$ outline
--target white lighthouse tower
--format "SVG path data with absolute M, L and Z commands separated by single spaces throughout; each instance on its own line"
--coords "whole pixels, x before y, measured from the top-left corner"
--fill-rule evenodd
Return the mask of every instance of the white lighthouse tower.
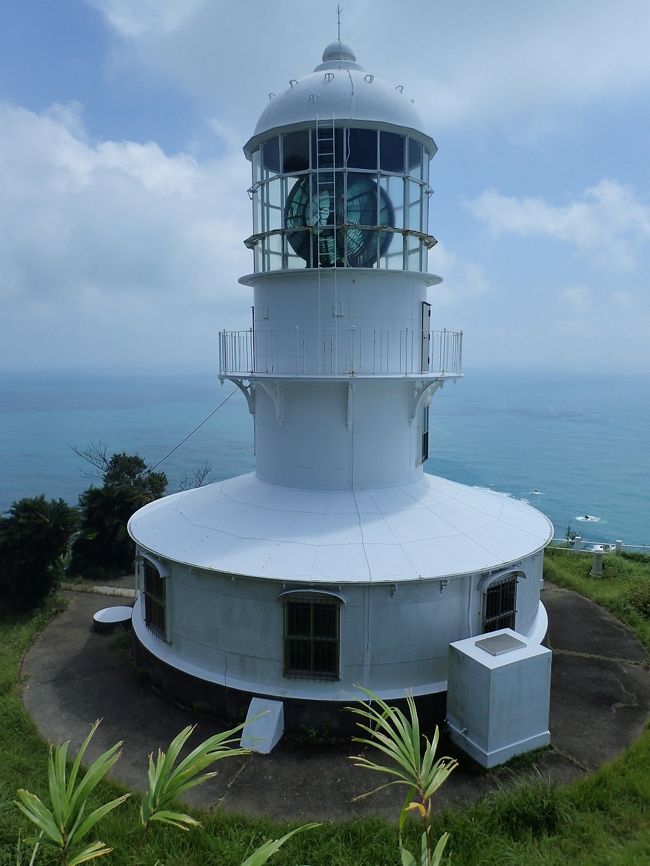
M 435 468 L 435 443 L 429 443 L 428 422 L 431 397 L 447 380 L 461 377 L 462 333 L 440 329 L 433 288 L 442 280 L 427 271 L 427 252 L 436 242 L 429 232 L 429 163 L 437 150 L 406 93 L 362 68 L 349 46 L 337 41 L 328 46 L 313 73 L 294 81 L 268 104 L 244 150 L 252 165 L 253 232 L 245 243 L 253 252 L 254 272 L 239 281 L 255 290 L 251 330 L 220 333 L 220 376 L 242 390 L 254 419 L 256 472 L 152 502 L 133 516 L 128 529 L 138 548 L 138 598 L 132 620 L 143 658 L 161 687 L 182 700 L 233 716 L 244 715 L 253 695 L 282 701 L 287 727 L 337 712 L 361 684 L 385 698 L 432 695 L 446 691 L 449 643 L 507 626 L 536 643 L 546 632 L 546 615 L 540 600 L 543 550 L 553 534 L 549 520 L 530 506 L 492 492 L 472 488 L 423 472 L 428 457 Z

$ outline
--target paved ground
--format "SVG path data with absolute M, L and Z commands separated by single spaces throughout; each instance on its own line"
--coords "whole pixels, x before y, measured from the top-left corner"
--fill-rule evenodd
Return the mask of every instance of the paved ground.
M 559 784 L 569 782 L 617 755 L 640 734 L 650 715 L 650 674 L 647 654 L 631 632 L 615 619 L 579 595 L 547 585 L 542 597 L 550 617 L 548 642 L 553 652 L 553 662 L 550 727 L 553 745 L 532 766 L 527 762 L 487 773 L 443 742 L 440 754 L 456 754 L 461 765 L 437 796 L 438 805 L 464 805 L 501 783 L 537 770 Z M 93 613 L 102 607 L 129 602 L 92 593 L 68 592 L 69 607 L 46 628 L 27 655 L 23 664 L 25 705 L 45 739 L 54 742 L 70 739 L 76 749 L 97 717 L 104 719 L 88 756 L 92 758 L 117 740 L 124 739 L 123 755 L 113 770 L 113 778 L 132 788 L 142 789 L 149 752 L 166 745 L 185 724 L 196 723 L 195 741 L 215 731 L 216 723 L 173 705 L 152 691 L 127 662 L 124 641 L 89 631 Z M 255 755 L 221 761 L 219 777 L 193 791 L 189 801 L 205 808 L 220 807 L 228 811 L 301 821 L 311 819 L 342 819 L 357 815 L 379 815 L 395 819 L 404 796 L 395 788 L 355 803 L 352 798 L 375 787 L 383 780 L 375 774 L 355 768 L 348 757 L 355 749 L 349 745 L 307 746 L 282 742 L 270 756 Z

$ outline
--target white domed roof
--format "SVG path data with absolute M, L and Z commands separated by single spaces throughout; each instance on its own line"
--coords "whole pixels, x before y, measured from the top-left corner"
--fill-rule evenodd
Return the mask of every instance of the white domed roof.
M 380 123 L 387 128 L 398 127 L 419 133 L 418 137 L 432 154 L 437 149 L 432 139 L 423 132 L 423 122 L 411 99 L 403 91 L 401 85 L 395 86 L 366 71 L 356 61 L 355 53 L 351 47 L 342 42 L 332 42 L 324 50 L 322 63 L 315 68 L 314 72 L 298 80 L 293 79 L 286 91 L 272 98 L 260 117 L 253 136 L 244 149 L 248 156 L 259 138 L 266 138 L 269 131 L 312 121 L 327 119 Z

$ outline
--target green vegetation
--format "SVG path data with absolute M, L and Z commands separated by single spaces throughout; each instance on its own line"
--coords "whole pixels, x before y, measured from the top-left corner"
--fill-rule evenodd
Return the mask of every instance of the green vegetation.
M 366 689 L 361 689 L 369 700 L 347 709 L 362 719 L 357 725 L 365 735 L 352 738 L 357 742 L 380 753 L 382 759 L 377 763 L 362 755 L 356 756 L 354 765 L 390 776 L 390 780 L 362 797 L 392 785 L 405 786 L 407 791 L 399 819 L 399 844 L 402 866 L 440 866 L 449 837 L 447 833 L 443 833 L 438 840 L 432 832 L 431 821 L 434 795 L 457 766 L 457 761 L 447 757 L 435 759 L 440 733 L 436 725 L 433 740 L 422 736 L 415 702 L 412 697 L 407 697 L 408 717 L 396 707 L 392 707 Z M 408 848 L 404 839 L 410 812 L 419 818 L 422 829 L 415 856 Z
M 136 510 L 164 495 L 167 485 L 167 476 L 161 472 L 152 472 L 141 457 L 124 453 L 116 453 L 109 457 L 101 446 L 93 446 L 86 452 L 77 452 L 102 472 L 102 487 L 89 487 L 79 498 L 80 528 L 72 546 L 71 559 L 68 570 L 71 575 L 79 575 L 91 579 L 123 575 L 132 571 L 135 550 L 127 532 L 127 522 Z
M 238 747 L 243 724 L 233 729 L 218 733 L 207 739 L 176 765 L 181 750 L 193 731 L 191 726 L 184 728 L 171 743 L 167 753 L 159 751 L 156 759 L 149 755 L 148 786 L 140 808 L 140 817 L 144 834 L 154 821 L 169 824 L 183 830 L 188 830 L 199 825 L 199 822 L 190 815 L 172 810 L 173 804 L 185 791 L 208 780 L 216 775 L 217 771 L 206 769 L 220 759 L 248 753 L 249 750 Z
M 77 866 L 111 853 L 113 849 L 98 840 L 79 848 L 81 842 L 95 826 L 130 797 L 131 793 L 126 793 L 98 806 L 91 811 L 87 809 L 92 793 L 120 757 L 121 742 L 116 743 L 91 763 L 85 772 L 81 772 L 82 759 L 100 722 L 96 720 L 77 753 L 68 773 L 68 742 L 50 747 L 48 766 L 49 805 L 36 795 L 24 789 L 18 789 L 16 805 L 40 832 L 38 836 L 25 841 L 34 845 L 28 866 L 33 866 L 43 845 L 55 850 L 60 866 Z M 140 821 L 143 829 L 137 852 L 141 852 L 147 831 L 154 821 L 185 831 L 200 827 L 200 821 L 187 814 L 172 810 L 175 796 L 212 778 L 217 772 L 205 770 L 218 760 L 248 753 L 237 745 L 243 724 L 235 728 L 209 737 L 179 762 L 180 752 L 194 728 L 189 725 L 175 737 L 166 753 L 159 749 L 156 761 L 150 756 L 146 790 L 140 809 Z M 240 866 L 263 866 L 287 840 L 300 831 L 318 826 L 311 824 L 291 830 L 279 839 L 266 840 Z M 22 859 L 20 848 L 15 859 L 19 865 Z
M 619 758 L 578 783 L 557 791 L 539 777 L 493 793 L 467 810 L 432 812 L 430 826 L 432 839 L 449 832 L 448 850 L 454 866 L 630 866 L 650 862 L 650 731 L 646 733 Z M 244 816 L 191 813 L 202 820 L 202 828 L 194 833 L 172 833 L 163 824 L 153 824 L 135 861 L 129 851 L 137 850 L 142 834 L 138 797 L 133 797 L 102 820 L 101 835 L 115 850 L 105 862 L 119 866 L 155 866 L 236 866 L 270 838 L 279 838 L 294 828 Z M 17 669 L 23 652 L 44 624 L 46 613 L 31 617 L 0 619 L 0 731 L 4 745 L 0 752 L 0 866 L 16 866 L 16 841 L 30 833 L 26 822 L 13 804 L 18 788 L 26 788 L 45 798 L 48 784 L 43 771 L 48 753 L 22 708 Z M 271 862 L 280 866 L 398 866 L 399 829 L 382 820 L 368 819 L 327 824 L 289 839 Z M 635 593 L 650 581 L 650 558 L 605 556 L 605 578 L 588 578 L 591 556 L 552 551 L 548 557 L 546 578 L 590 596 L 627 620 L 648 641 L 643 609 Z M 91 810 L 125 792 L 117 787 L 101 781 L 89 799 Z M 405 845 L 413 852 L 419 843 L 422 828 L 413 823 L 404 836 Z M 22 843 L 22 863 L 27 863 L 32 849 Z M 55 862 L 39 855 L 38 863 Z
M 573 590 L 592 599 L 631 627 L 650 651 L 650 555 L 638 553 L 606 554 L 603 558 L 603 577 L 589 577 L 593 559 L 591 552 L 575 553 L 565 550 L 552 548 L 546 551 L 544 577 L 559 586 Z
M 62 500 L 46 500 L 44 496 L 33 498 L 24 498 L 12 504 L 7 517 L 0 517 L 0 612 L 9 613 L 30 610 L 41 604 L 58 582 L 63 572 L 63 560 L 71 537 L 77 523 L 77 512 Z
M 75 866 L 110 853 L 111 849 L 99 840 L 79 848 L 81 842 L 101 819 L 124 802 L 131 794 L 123 794 L 100 806 L 86 814 L 86 805 L 92 792 L 119 758 L 121 742 L 116 744 L 92 762 L 85 773 L 80 773 L 82 761 L 91 739 L 99 723 L 95 723 L 78 751 L 68 774 L 67 757 L 69 742 L 50 748 L 48 760 L 48 779 L 50 807 L 36 795 L 22 788 L 17 791 L 18 800 L 16 804 L 23 813 L 41 831 L 35 842 L 33 861 L 41 845 L 47 845 L 58 851 L 62 866 Z

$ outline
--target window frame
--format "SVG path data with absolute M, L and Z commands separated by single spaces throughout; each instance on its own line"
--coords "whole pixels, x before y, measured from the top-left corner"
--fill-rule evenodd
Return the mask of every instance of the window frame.
M 344 602 L 341 596 L 330 592 L 312 591 L 308 590 L 295 590 L 282 593 L 279 597 L 283 605 L 283 676 L 289 678 L 336 681 L 340 679 L 341 643 L 341 608 Z M 289 633 L 289 616 L 291 604 L 309 605 L 309 634 Z M 314 611 L 323 606 L 327 606 L 334 610 L 334 632 L 331 636 L 314 634 L 315 620 Z M 302 667 L 291 663 L 292 643 L 297 641 L 309 646 L 309 667 Z M 321 644 L 331 644 L 334 648 L 332 664 L 326 668 L 317 666 L 317 652 Z
M 169 573 L 163 564 L 148 556 L 141 555 L 140 563 L 141 573 L 141 597 L 143 618 L 145 626 L 150 633 L 163 641 L 168 642 L 168 630 L 169 626 L 167 606 L 167 581 Z M 154 572 L 156 576 L 155 581 L 158 586 L 152 588 L 147 577 Z
M 431 157 L 422 140 L 399 131 L 382 130 L 360 123 L 349 126 L 349 121 L 337 121 L 331 125 L 306 125 L 261 141 L 251 155 L 253 166 L 253 184 L 249 191 L 253 202 L 253 234 L 244 242 L 254 253 L 254 273 L 273 272 L 290 268 L 351 267 L 398 270 L 425 273 L 427 269 L 427 250 L 437 242 L 428 233 L 429 194 L 428 165 Z M 379 216 L 363 229 L 368 236 L 367 243 L 374 248 L 376 243 L 376 254 L 371 264 L 357 261 L 348 251 L 348 233 L 347 195 L 339 195 L 340 189 L 347 193 L 348 179 L 355 174 L 367 176 L 381 191 L 391 189 L 389 200 L 395 212 L 389 225 L 381 225 Z M 333 218 L 334 252 L 323 262 L 315 251 L 323 235 L 331 230 L 318 229 L 309 223 L 287 227 L 287 205 L 292 181 L 308 174 L 310 181 L 310 202 L 314 197 L 314 183 L 325 173 L 332 173 L 336 201 Z M 300 136 L 307 133 L 309 168 L 285 166 L 285 147 L 289 136 Z M 370 138 L 374 137 L 375 160 L 348 158 L 350 135 Z M 315 142 L 320 130 L 332 139 L 333 152 L 325 154 L 317 162 Z M 303 230 L 308 238 L 304 251 L 296 253 L 289 236 Z M 389 158 L 398 140 L 401 144 L 401 161 L 394 165 Z M 276 188 L 280 190 L 280 202 L 276 200 Z M 344 207 L 345 213 L 337 213 L 340 205 Z M 356 167 L 356 161 L 369 164 Z M 378 191 L 378 208 L 382 198 Z
M 481 613 L 482 633 L 490 633 L 505 628 L 515 630 L 517 610 L 518 586 L 519 580 L 524 574 L 517 570 L 513 570 L 495 575 L 484 587 L 482 593 L 482 609 Z M 498 595 L 496 612 L 491 611 L 491 599 L 496 595 L 498 590 Z M 504 599 L 510 603 L 503 604 Z

